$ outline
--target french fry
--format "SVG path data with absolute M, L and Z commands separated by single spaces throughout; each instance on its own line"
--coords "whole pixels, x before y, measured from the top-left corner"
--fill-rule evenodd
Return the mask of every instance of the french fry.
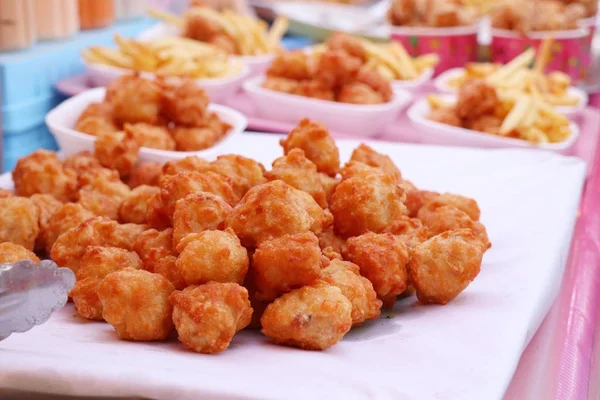
M 426 99 L 431 109 L 433 110 L 442 108 L 451 107 L 455 104 L 445 99 L 435 95 L 427 95 Z
M 393 55 L 396 57 L 400 64 L 402 69 L 402 78 L 407 79 L 414 79 L 419 76 L 418 72 L 411 59 L 406 51 L 403 46 L 398 43 L 392 43 L 390 49 Z
M 539 72 L 537 73 L 543 74 L 550 58 L 550 55 L 553 42 L 553 37 L 546 37 L 542 42 L 539 50 L 537 54 L 534 66 L 534 71 Z
M 151 9 L 147 11 L 149 15 L 155 18 L 163 21 L 166 23 L 174 25 L 181 27 L 185 27 L 185 20 L 173 14 L 159 10 L 155 9 Z
M 278 16 L 273 23 L 271 28 L 267 35 L 267 42 L 271 50 L 276 49 L 279 45 L 281 39 L 287 30 L 289 25 L 289 21 L 286 17 Z
M 535 55 L 535 51 L 531 48 L 530 48 L 491 74 L 485 79 L 489 84 L 496 85 L 500 83 L 505 79 L 506 79 L 520 69 L 526 67 L 531 64 L 534 59 Z
M 515 104 L 509 113 L 504 120 L 499 130 L 499 135 L 505 136 L 515 129 L 519 126 L 526 116 L 532 103 L 531 97 L 523 95 Z

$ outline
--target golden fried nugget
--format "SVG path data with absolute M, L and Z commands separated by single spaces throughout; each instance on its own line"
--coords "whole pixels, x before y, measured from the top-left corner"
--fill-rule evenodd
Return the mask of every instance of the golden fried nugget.
M 143 122 L 150 124 L 155 124 L 159 122 L 161 99 L 161 94 L 160 89 L 155 82 L 136 76 L 122 77 L 112 82 L 110 86 L 107 88 L 106 99 L 113 107 L 113 116 L 118 124 Z
M 97 103 L 99 102 L 93 102 L 88 105 L 81 114 L 79 118 L 80 120 L 86 117 L 94 116 L 95 117 L 101 117 L 110 120 L 112 119 L 112 104 L 104 102 Z
M 326 199 L 328 203 L 331 201 L 332 196 L 335 191 L 335 189 L 341 180 L 341 179 L 337 178 L 333 178 L 329 176 L 326 174 L 319 172 L 319 178 L 324 189 L 326 195 Z
M 212 282 L 199 286 L 191 286 L 181 291 L 175 291 L 168 297 L 173 307 L 173 320 L 180 341 L 188 348 L 196 352 L 209 354 L 222 352 L 228 348 L 235 334 L 249 325 L 252 317 L 253 310 L 251 306 L 246 288 L 235 283 L 225 283 Z
M 292 79 L 277 77 L 270 76 L 266 76 L 262 85 L 263 88 L 280 92 L 291 94 L 297 94 L 299 90 L 300 82 L 302 82 Z
M 488 238 L 486 229 L 484 225 L 477 221 L 473 221 L 468 214 L 453 206 L 448 205 L 438 206 L 434 203 L 429 203 L 421 208 L 418 214 L 418 218 L 422 221 L 423 225 L 427 227 L 429 231 L 429 238 L 447 231 L 462 229 L 470 229 L 480 242 L 485 250 L 492 246 Z
M 75 130 L 82 133 L 97 137 L 106 134 L 113 134 L 119 131 L 119 128 L 114 124 L 112 120 L 101 117 L 95 116 L 87 116 L 89 117 L 79 118 L 76 123 Z
M 354 161 L 349 161 L 340 169 L 341 181 L 347 180 L 352 177 L 367 177 L 372 174 L 384 176 L 390 176 L 395 180 L 396 178 L 392 175 L 386 174 L 381 168 L 370 166 L 362 162 Z
M 322 284 L 317 286 L 305 286 L 287 293 L 278 298 L 266 308 L 261 319 L 262 332 L 276 343 L 311 350 L 323 350 L 339 342 L 352 327 L 352 303 L 346 298 L 338 287 Z
M 398 238 L 391 234 L 377 234 L 370 232 L 347 240 L 343 253 L 344 259 L 352 262 L 359 266 L 361 275 L 367 278 L 372 284 L 379 298 L 385 298 L 391 296 L 397 296 L 407 288 L 407 264 L 409 260 L 409 252 L 407 246 Z
M 85 208 L 91 211 L 98 216 L 104 216 L 118 221 L 119 215 L 119 208 L 121 204 L 129 195 L 131 191 L 127 185 L 119 180 L 114 178 L 114 175 L 105 176 L 102 174 L 94 179 L 90 179 L 89 183 L 81 188 L 77 195 L 77 203 L 82 205 Z
M 250 189 L 228 216 L 227 225 L 233 229 L 245 247 L 253 248 L 263 241 L 273 239 L 287 234 L 300 233 L 310 230 L 315 221 L 306 208 L 305 199 L 297 195 L 298 191 L 280 180 L 259 185 Z M 314 201 L 310 195 L 306 194 L 318 209 L 323 211 Z
M 86 186 L 94 184 L 95 181 L 99 179 L 105 182 L 120 182 L 120 177 L 118 171 L 112 169 L 101 167 L 84 170 L 78 173 L 77 179 L 79 187 L 82 188 Z
M 119 132 L 119 133 L 107 135 L 102 135 L 95 140 L 95 155 L 100 162 L 104 167 L 117 170 L 122 178 L 127 177 L 131 172 L 138 159 L 138 155 L 140 147 L 138 143 L 128 134 Z
M 141 162 L 136 165 L 132 170 L 128 178 L 127 183 L 132 189 L 142 185 L 157 186 L 159 185 L 159 179 L 162 173 L 163 165 L 159 163 L 155 162 Z
M 174 290 L 173 285 L 163 276 L 138 269 L 126 268 L 107 275 L 101 282 L 97 292 L 102 305 L 102 315 L 105 320 L 114 327 L 119 339 L 126 340 L 142 341 L 163 340 L 167 338 L 173 329 L 172 312 L 173 308 L 169 300 L 169 296 Z
M 309 66 L 309 58 L 307 53 L 302 50 L 297 50 L 295 51 L 288 51 L 279 53 L 273 60 L 266 72 L 267 77 L 277 77 L 295 80 L 306 80 L 311 78 L 311 72 Z
M 77 174 L 71 169 L 64 168 L 57 155 L 53 152 L 45 150 L 37 150 L 29 155 L 20 159 L 17 163 L 12 173 L 12 177 L 17 195 L 29 197 L 34 194 L 39 193 L 51 194 L 59 200 L 65 202 L 74 199 L 77 188 Z
M 407 208 L 407 215 L 412 218 L 416 218 L 421 207 L 439 195 L 437 192 L 429 191 L 415 189 L 406 191 L 406 199 L 404 204 Z
M 58 211 L 63 205 L 63 203 L 50 194 L 35 194 L 30 197 L 30 199 L 38 209 L 38 222 L 40 233 L 37 238 L 35 248 L 41 251 L 45 250 L 45 245 L 42 234 L 48 227 L 48 222 L 52 215 Z
M 442 107 L 430 111 L 427 115 L 426 119 L 436 122 L 456 127 L 462 127 L 462 120 L 458 117 L 454 108 L 446 107 Z
M 176 144 L 176 149 L 179 151 L 197 151 L 207 149 L 211 147 L 219 140 L 221 136 L 220 132 L 211 129 L 207 127 L 198 127 L 174 126 L 171 131 Z
M 171 221 L 164 206 L 162 199 L 162 195 L 159 193 L 151 196 L 147 203 L 147 210 L 146 219 L 148 224 L 154 229 L 163 230 L 171 227 Z
M 402 175 L 400 171 L 389 156 L 379 153 L 363 143 L 354 150 L 351 156 L 351 161 L 361 162 L 369 166 L 379 168 L 387 174 L 394 176 L 397 182 L 402 182 Z
M 429 238 L 429 233 L 427 227 L 423 226 L 422 222 L 418 219 L 405 216 L 401 216 L 394 220 L 384 229 L 383 233 L 390 233 L 401 239 L 406 245 L 411 252 L 415 247 Z
M 304 150 L 297 148 L 290 150 L 285 156 L 276 159 L 273 163 L 273 169 L 264 175 L 269 180 L 281 180 L 295 188 L 309 193 L 322 208 L 327 208 L 327 200 L 325 191 L 315 164 L 305 157 Z
M 171 136 L 167 127 L 149 124 L 140 122 L 140 123 L 131 124 L 127 123 L 124 124 L 124 130 L 126 134 L 134 139 L 140 147 L 171 151 L 175 150 L 175 141 Z
M 321 249 L 330 248 L 334 251 L 341 254 L 341 250 L 345 244 L 345 240 L 335 234 L 333 226 L 330 226 L 321 233 L 317 235 L 319 239 L 319 245 Z
M 482 80 L 476 79 L 468 80 L 460 87 L 456 107 L 456 115 L 461 118 L 468 119 L 473 119 L 485 114 L 492 114 L 500 102 L 496 93 L 496 89 Z
M 306 157 L 310 160 L 317 166 L 317 170 L 335 178 L 340 165 L 339 151 L 333 139 L 324 125 L 320 123 L 311 121 L 307 119 L 303 119 L 288 135 L 286 138 L 281 140 L 280 143 L 284 150 L 285 155 L 295 148 L 299 148 L 303 150 Z
M 458 296 L 475 278 L 479 273 L 484 250 L 480 244 L 478 239 L 470 229 L 460 229 L 453 231 L 448 231 L 432 238 L 418 246 L 415 250 L 409 263 L 409 268 L 412 282 L 416 289 L 417 297 L 423 304 L 446 304 Z
M 474 199 L 459 195 L 448 193 L 444 193 L 427 201 L 426 205 L 429 210 L 434 210 L 438 207 L 445 206 L 452 206 L 464 212 L 474 221 L 478 221 L 481 213 L 477 203 Z
M 66 203 L 49 218 L 47 222 L 46 227 L 41 230 L 39 240 L 44 246 L 47 253 L 50 253 L 52 247 L 57 238 L 64 233 L 69 230 L 76 227 L 85 221 L 94 217 L 94 214 L 79 204 L 73 203 Z
M 150 272 L 155 272 L 155 266 L 158 262 L 160 260 L 169 256 L 174 256 L 175 254 L 172 244 L 173 242 L 173 229 L 170 228 L 163 231 L 159 231 L 155 229 L 149 229 L 141 233 L 134 241 L 134 249 L 141 259 L 143 263 L 143 268 Z
M 242 284 L 248 270 L 249 260 L 247 251 L 241 244 L 238 238 L 229 227 L 226 231 L 208 230 L 201 233 L 193 233 L 186 236 L 180 241 L 176 249 L 179 254 L 176 263 L 177 268 L 187 285 L 203 284 L 211 281 L 220 282 L 233 282 Z
M 359 82 L 349 82 L 341 87 L 336 99 L 339 102 L 353 104 L 380 104 L 385 102 L 384 98 L 380 93 L 369 86 L 368 84 Z
M 260 243 L 253 256 L 253 279 L 258 292 L 256 296 L 259 300 L 270 301 L 289 291 L 315 282 L 320 277 L 321 263 L 321 251 L 317 237 L 311 232 L 306 232 L 286 235 Z
M 16 195 L 15 194 L 13 191 L 4 189 L 0 189 L 0 198 L 12 197 Z
M 167 215 L 172 219 L 175 209 L 176 202 L 190 194 L 202 192 L 208 192 L 216 195 L 232 206 L 239 202 L 239 198 L 233 191 L 228 178 L 213 172 L 200 173 L 191 171 L 185 171 L 169 177 L 162 183 L 161 195 Z
M 355 80 L 360 69 L 362 63 L 360 59 L 354 57 L 343 51 L 335 50 L 328 50 L 322 54 L 319 58 L 313 75 L 316 80 L 327 87 L 334 89 L 338 89 L 350 82 Z
M 14 197 L 0 198 L 0 242 L 10 242 L 22 246 L 31 252 L 34 248 L 35 242 L 39 233 L 39 227 L 38 223 L 39 217 L 39 210 L 30 198 L 12 196 Z
M 2 242 L 0 245 L 0 264 L 9 263 L 15 263 L 22 260 L 30 260 L 34 262 L 39 263 L 40 259 L 31 251 L 20 245 L 9 242 Z
M 73 300 L 78 313 L 84 318 L 94 320 L 103 320 L 102 313 L 102 304 L 98 296 L 98 289 L 102 279 L 111 273 L 125 268 L 142 269 L 142 262 L 139 257 L 135 252 L 113 247 L 89 246 L 85 251 L 81 259 L 80 267 L 76 275 L 77 280 L 72 290 L 69 295 Z
M 335 93 L 333 89 L 325 83 L 314 79 L 308 80 L 300 81 L 296 91 L 294 94 L 307 97 L 330 101 L 335 101 Z
M 321 279 L 331 285 L 340 288 L 343 295 L 352 303 L 352 324 L 357 325 L 367 320 L 376 319 L 380 314 L 382 303 L 378 298 L 371 282 L 366 278 L 360 275 L 360 270 L 357 265 L 340 259 L 334 258 L 321 272 Z
M 210 170 L 210 163 L 202 158 L 195 156 L 189 156 L 184 158 L 170 161 L 164 164 L 162 171 L 162 176 L 165 177 L 175 175 L 180 172 L 189 171 L 197 172 L 202 173 Z
M 241 156 L 233 154 L 219 155 L 216 160 L 210 163 L 209 169 L 214 172 L 226 176 L 231 180 L 231 184 L 234 191 L 240 198 L 252 187 L 266 182 L 264 175 L 265 171 L 264 167 L 259 163 L 254 160 Z
M 183 79 L 180 83 L 174 84 L 170 84 L 164 81 L 162 83 L 163 88 L 162 97 L 162 110 L 168 120 L 172 121 L 176 124 L 193 127 L 203 127 L 208 112 L 207 108 L 210 102 L 207 93 L 194 81 L 190 79 Z
M 313 221 L 310 228 L 312 232 L 318 235 L 333 224 L 333 216 L 329 210 L 321 208 L 310 194 L 306 192 L 292 188 L 292 197 L 296 198 L 300 205 L 301 203 Z
M 187 235 L 191 233 L 200 233 L 207 230 L 225 230 L 227 217 L 231 212 L 233 208 L 219 197 L 211 193 L 203 192 L 188 195 L 184 198 L 177 201 L 173 218 L 173 247 L 176 248 L 180 241 Z
M 152 186 L 142 185 L 132 190 L 124 200 L 120 203 L 119 212 L 119 220 L 126 223 L 131 223 L 142 224 L 146 223 L 147 205 L 152 196 L 160 193 L 160 188 Z
M 392 221 L 405 213 L 407 208 L 403 205 L 404 192 L 390 175 L 367 174 L 352 177 L 342 181 L 336 188 L 331 201 L 330 209 L 334 217 L 335 232 L 343 238 L 359 235 L 369 231 L 380 232 Z
M 65 168 L 69 168 L 75 171 L 79 175 L 91 170 L 102 168 L 100 162 L 95 158 L 91 152 L 87 151 L 81 151 L 66 157 L 63 164 Z
M 326 44 L 327 48 L 334 50 L 341 50 L 354 57 L 361 59 L 362 61 L 366 61 L 368 57 L 367 51 L 365 49 L 359 38 L 353 36 L 345 33 L 339 32 L 335 32 L 327 39 Z

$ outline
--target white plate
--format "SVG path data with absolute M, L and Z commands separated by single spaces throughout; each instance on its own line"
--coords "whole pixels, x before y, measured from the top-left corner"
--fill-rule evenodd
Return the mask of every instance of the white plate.
M 407 114 L 412 123 L 421 131 L 419 133 L 422 143 L 427 143 L 444 145 L 478 147 L 497 148 L 507 148 L 511 147 L 524 148 L 532 148 L 556 151 L 561 153 L 566 154 L 575 143 L 579 135 L 579 128 L 574 122 L 570 122 L 571 134 L 565 141 L 559 143 L 535 144 L 524 140 L 497 136 L 463 128 L 456 127 L 429 120 L 427 116 L 431 110 L 426 98 L 421 98 L 412 105 L 408 110 Z M 440 96 L 448 101 L 455 102 L 457 97 L 453 95 Z
M 422 74 L 418 77 L 414 79 L 410 80 L 395 80 L 391 81 L 392 87 L 396 89 L 414 90 L 420 87 L 429 81 L 432 77 L 435 71 L 435 69 L 431 67 L 424 70 Z
M 401 111 L 407 106 L 411 99 L 411 95 L 404 90 L 394 89 L 394 95 L 391 101 L 383 104 L 367 105 L 361 105 L 342 103 L 311 98 L 279 92 L 263 88 L 262 84 L 264 80 L 263 75 L 245 81 L 243 87 L 254 104 L 259 115 L 263 118 L 291 123 L 296 123 L 302 119 L 307 117 L 325 124 L 333 132 L 363 137 L 372 137 L 378 134 L 388 125 L 394 122 L 398 117 Z
M 585 173 L 584 162 L 552 153 L 517 149 L 495 151 L 372 142 L 374 148 L 391 156 L 406 177 L 420 187 L 463 194 L 477 199 L 493 246 L 485 255 L 480 275 L 457 299 L 446 306 L 423 306 L 410 299 L 397 303 L 390 319 L 383 317 L 351 332 L 339 344 L 324 352 L 306 351 L 274 345 L 256 331 L 244 331 L 235 336 L 231 348 L 220 355 L 202 355 L 187 351 L 175 341 L 164 343 L 137 343 L 118 341 L 110 325 L 74 318 L 72 305 L 52 316 L 48 322 L 24 334 L 14 334 L 0 343 L 0 387 L 77 396 L 85 395 L 187 400 L 208 399 L 346 399 L 419 400 L 423 399 L 500 400 L 514 372 L 522 352 L 537 329 L 559 290 L 568 252 Z M 267 166 L 282 153 L 277 136 L 245 134 L 225 146 L 225 151 L 253 157 Z M 345 161 L 359 142 L 339 140 L 341 158 Z M 9 176 L 0 178 L 0 185 L 9 184 Z
M 90 103 L 100 102 L 104 99 L 106 88 L 95 88 L 83 92 L 63 102 L 46 115 L 46 124 L 58 143 L 61 151 L 66 156 L 84 150 L 93 151 L 96 137 L 75 131 L 75 125 L 80 115 Z M 228 133 L 214 146 L 205 150 L 189 152 L 160 150 L 142 147 L 139 154 L 141 161 L 154 161 L 163 163 L 170 160 L 183 158 L 192 155 L 204 156 L 218 152 L 222 146 L 244 131 L 247 125 L 247 118 L 240 113 L 227 107 L 211 104 L 208 109 L 214 112 L 224 121 L 232 126 Z
M 458 93 L 458 88 L 451 86 L 449 82 L 464 75 L 464 68 L 454 68 L 449 70 L 448 70 L 438 76 L 434 81 L 435 88 L 440 91 L 446 93 Z M 575 106 L 562 106 L 556 107 L 556 110 L 563 115 L 572 116 L 582 111 L 588 105 L 588 94 L 581 89 L 574 87 L 569 87 L 567 91 L 568 95 L 577 97 L 579 99 L 579 103 Z

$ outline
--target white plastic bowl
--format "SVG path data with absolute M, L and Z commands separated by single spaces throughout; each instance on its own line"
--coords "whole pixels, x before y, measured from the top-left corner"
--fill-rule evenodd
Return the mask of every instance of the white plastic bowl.
M 95 88 L 83 92 L 63 102 L 48 113 L 45 122 L 59 145 L 61 153 L 67 156 L 84 150 L 93 151 L 96 137 L 76 131 L 75 128 L 77 120 L 81 114 L 90 103 L 101 102 L 105 95 L 105 88 Z M 199 151 L 186 152 L 161 150 L 142 147 L 139 154 L 141 161 L 153 161 L 161 163 L 194 155 L 205 157 L 219 153 L 220 149 L 225 143 L 244 131 L 247 125 L 247 118 L 240 113 L 227 107 L 210 104 L 209 109 L 217 114 L 219 118 L 233 126 L 224 137 L 211 148 Z
M 263 88 L 262 84 L 264 80 L 263 75 L 245 81 L 243 87 L 255 106 L 260 117 L 273 120 L 277 120 L 294 124 L 299 122 L 302 118 L 310 118 L 324 124 L 333 132 L 360 137 L 372 137 L 378 134 L 388 125 L 396 120 L 401 112 L 411 100 L 411 95 L 407 91 L 394 89 L 393 99 L 389 103 L 370 105 L 362 105 L 342 103 L 311 98 L 279 92 Z
M 422 74 L 418 77 L 414 79 L 410 80 L 395 80 L 391 81 L 392 87 L 396 89 L 414 90 L 420 87 L 429 81 L 433 76 L 435 69 L 431 67 L 424 70 Z
M 465 74 L 464 68 L 453 68 L 439 75 L 434 81 L 434 85 L 437 90 L 444 93 L 458 93 L 458 88 L 451 86 L 449 82 Z M 570 96 L 574 96 L 579 99 L 579 103 L 574 106 L 559 106 L 555 109 L 560 113 L 567 116 L 572 116 L 582 111 L 588 104 L 588 94 L 583 90 L 576 87 L 570 87 L 567 92 Z
M 559 143 L 539 144 L 535 144 L 524 140 L 504 137 L 452 126 L 429 120 L 427 116 L 431 110 L 426 98 L 422 98 L 413 104 L 409 109 L 407 113 L 408 117 L 413 125 L 419 130 L 419 137 L 422 143 L 443 145 L 473 147 L 494 148 L 535 148 L 555 151 L 566 155 L 575 143 L 579 135 L 579 128 L 575 123 L 571 122 L 570 126 L 571 130 L 571 135 L 564 141 Z M 456 101 L 456 96 L 452 95 L 441 96 L 448 101 Z

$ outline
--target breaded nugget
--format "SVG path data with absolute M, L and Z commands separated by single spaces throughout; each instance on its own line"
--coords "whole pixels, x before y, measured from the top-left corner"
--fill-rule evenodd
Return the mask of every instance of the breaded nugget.
M 207 108 L 209 104 L 209 98 L 205 91 L 199 87 L 197 83 L 191 79 L 183 79 L 180 83 L 174 84 L 169 84 L 163 81 L 162 84 L 163 88 L 162 97 L 162 111 L 167 119 L 174 122 L 176 124 L 193 127 L 200 127 L 204 126 L 208 111 Z
M 311 121 L 307 119 L 303 119 L 288 135 L 286 138 L 281 140 L 280 143 L 284 150 L 285 155 L 295 148 L 299 148 L 303 150 L 306 157 L 316 165 L 319 172 L 322 172 L 330 176 L 335 177 L 340 166 L 339 151 L 333 139 L 324 125 L 320 123 Z
M 159 163 L 155 162 L 140 162 L 133 168 L 128 178 L 127 183 L 132 189 L 136 187 L 141 185 L 158 186 L 160 177 L 162 173 L 163 165 Z
M 327 200 L 325 191 L 315 164 L 305 157 L 304 150 L 297 148 L 290 150 L 285 156 L 279 158 L 274 161 L 272 170 L 267 172 L 264 176 L 269 180 L 281 180 L 295 188 L 309 193 L 322 208 L 327 208 Z
M 69 168 L 75 171 L 79 175 L 88 171 L 103 168 L 99 161 L 95 158 L 91 152 L 85 150 L 73 154 L 65 158 L 63 164 L 65 168 Z
M 343 295 L 352 303 L 352 324 L 357 325 L 367 320 L 376 319 L 380 314 L 382 303 L 378 298 L 371 282 L 366 278 L 360 275 L 360 268 L 355 264 L 335 258 L 321 271 L 321 279 L 331 285 L 340 288 Z
M 427 119 L 436 122 L 456 127 L 462 127 L 462 121 L 456 113 L 455 108 L 446 107 L 442 107 L 430 111 L 427 115 Z
M 380 104 L 385 102 L 383 96 L 378 92 L 365 83 L 357 82 L 350 82 L 342 86 L 337 96 L 337 101 L 342 103 L 357 104 Z
M 209 354 L 222 352 L 228 348 L 235 334 L 249 325 L 253 311 L 248 296 L 248 292 L 244 287 L 234 283 L 225 283 L 212 282 L 199 286 L 191 286 L 181 291 L 175 291 L 168 297 L 173 307 L 173 320 L 180 341 L 188 348 L 196 352 Z
M 175 175 L 180 172 L 188 171 L 199 172 L 199 173 L 209 171 L 210 169 L 210 163 L 207 161 L 197 156 L 189 156 L 184 158 L 170 161 L 164 164 L 162 171 L 162 176 L 165 177 Z
M 219 197 L 211 193 L 203 192 L 188 195 L 184 198 L 177 201 L 173 218 L 173 226 L 174 230 L 173 237 L 173 247 L 176 248 L 180 241 L 187 235 L 191 233 L 200 233 L 207 230 L 225 230 L 227 217 L 232 212 L 232 207 Z
M 111 120 L 112 118 L 112 104 L 105 102 L 93 102 L 87 105 L 87 106 L 81 114 L 79 119 L 83 119 L 83 118 L 92 116 L 105 118 Z
M 300 81 L 292 79 L 279 77 L 270 76 L 266 76 L 263 82 L 262 86 L 263 88 L 280 92 L 291 94 L 297 94 L 300 86 Z
M 477 221 L 472 220 L 469 215 L 455 207 L 448 205 L 438 206 L 434 203 L 427 203 L 429 204 L 421 208 L 418 214 L 418 218 L 422 221 L 423 225 L 427 227 L 429 232 L 429 238 L 447 231 L 462 229 L 470 229 L 480 242 L 485 250 L 492 246 L 488 238 L 486 229 L 484 225 Z
M 409 265 L 411 280 L 415 287 L 418 300 L 425 304 L 445 304 L 457 297 L 479 273 L 483 255 L 483 249 L 471 230 L 467 229 L 460 229 L 453 231 L 448 231 L 432 238 L 418 246 L 413 253 Z
M 306 80 L 311 78 L 311 72 L 309 66 L 309 58 L 307 53 L 302 50 L 292 51 L 282 52 L 276 55 L 266 72 L 267 77 L 274 77 L 285 78 L 298 81 L 299 80 Z
M 429 210 L 434 210 L 439 207 L 444 206 L 452 206 L 466 213 L 472 220 L 477 221 L 479 220 L 481 212 L 477 203 L 474 199 L 455 194 L 448 193 L 444 193 L 435 197 L 434 197 L 427 202 L 426 205 Z
M 346 298 L 338 287 L 322 284 L 317 286 L 305 286 L 287 293 L 277 299 L 267 307 L 261 319 L 262 332 L 276 343 L 311 350 L 323 350 L 339 342 L 352 327 L 352 303 Z
M 159 126 L 146 123 L 136 123 L 134 124 L 124 123 L 124 130 L 126 134 L 134 139 L 140 147 L 152 148 L 155 149 L 171 151 L 175 150 L 175 141 L 171 136 L 166 126 Z
M 49 218 L 47 222 L 46 227 L 41 230 L 39 240 L 44 246 L 47 253 L 50 253 L 52 247 L 57 238 L 64 233 L 69 230 L 76 227 L 85 221 L 94 217 L 94 214 L 79 204 L 73 203 L 66 203 Z
M 335 101 L 336 93 L 331 87 L 324 83 L 318 80 L 313 79 L 307 80 L 300 81 L 296 90 L 294 94 L 307 97 L 330 101 Z
M 28 250 L 32 251 L 39 233 L 39 227 L 38 223 L 39 217 L 39 212 L 37 207 L 29 198 L 12 196 L 14 197 L 0 198 L 0 242 L 10 242 L 22 246 Z
M 143 263 L 143 268 L 150 272 L 155 272 L 155 266 L 158 262 L 160 260 L 169 256 L 174 256 L 175 254 L 172 244 L 173 242 L 173 229 L 169 228 L 162 231 L 151 229 L 146 230 L 139 235 L 137 237 L 134 242 L 134 249 L 141 259 Z
M 266 182 L 264 175 L 265 169 L 261 164 L 254 160 L 239 155 L 231 154 L 218 156 L 216 160 L 210 163 L 210 170 L 216 173 L 226 176 L 231 180 L 231 184 L 234 191 L 240 198 L 252 187 Z
M 385 298 L 391 296 L 397 296 L 407 288 L 407 264 L 409 260 L 409 252 L 407 246 L 398 238 L 391 234 L 377 234 L 370 232 L 347 240 L 343 253 L 344 259 L 352 262 L 359 266 L 361 275 L 367 278 L 372 284 L 379 298 Z
M 85 117 L 80 117 L 77 121 L 75 126 L 75 130 L 79 132 L 93 136 L 98 136 L 106 134 L 113 134 L 119 131 L 119 129 L 114 122 L 110 119 L 98 116 L 87 116 Z
M 118 171 L 100 166 L 101 167 L 96 168 L 88 169 L 78 172 L 77 180 L 80 188 L 90 185 L 94 184 L 97 179 L 101 179 L 105 182 L 120 182 L 120 177 Z
M 150 196 L 152 197 L 147 201 L 147 209 L 146 220 L 149 225 L 153 228 L 159 230 L 163 230 L 171 227 L 171 221 L 164 206 L 161 193 Z
M 102 315 L 105 320 L 114 327 L 119 339 L 126 340 L 142 341 L 163 340 L 167 338 L 173 329 L 172 312 L 173 308 L 169 300 L 169 296 L 174 290 L 173 285 L 163 276 L 138 269 L 126 268 L 119 271 L 111 273 L 102 280 L 98 289 L 98 296 L 102 304 Z
M 159 122 L 161 99 L 161 93 L 159 87 L 155 82 L 136 76 L 126 76 L 113 81 L 107 89 L 106 99 L 113 107 L 113 116 L 117 123 L 122 124 L 127 122 L 132 123 L 142 122 L 150 124 L 155 124 Z
M 131 268 L 138 269 L 142 268 L 142 262 L 135 252 L 113 247 L 89 246 L 85 251 L 81 259 L 80 267 L 76 275 L 77 280 L 72 290 L 69 295 L 73 300 L 78 313 L 84 318 L 94 320 L 103 320 L 102 313 L 102 304 L 98 296 L 98 290 L 100 283 L 104 277 L 113 272 L 126 268 Z
M 357 58 L 363 61 L 367 60 L 368 55 L 364 47 L 359 38 L 350 35 L 345 33 L 339 32 L 335 32 L 327 39 L 326 44 L 327 48 L 334 50 L 340 50 L 345 52 L 352 56 Z
M 199 233 L 193 233 L 186 236 L 180 241 L 176 249 L 179 254 L 176 263 L 177 268 L 187 285 L 194 285 L 203 284 L 211 281 L 220 282 L 233 282 L 242 284 L 248 270 L 249 260 L 247 251 L 241 244 L 239 239 L 230 228 L 224 231 L 210 230 Z
M 319 246 L 323 249 L 330 247 L 334 251 L 341 254 L 341 250 L 345 244 L 345 240 L 337 235 L 335 233 L 333 226 L 331 226 L 316 236 L 319 238 Z
M 393 92 L 390 80 L 382 75 L 378 72 L 374 70 L 367 68 L 361 68 L 355 78 L 357 83 L 364 84 L 371 88 L 374 91 L 379 94 L 384 102 L 389 102 L 393 96 Z
M 75 196 L 77 188 L 77 174 L 71 169 L 64 168 L 57 155 L 53 152 L 45 150 L 37 150 L 29 155 L 20 159 L 17 163 L 12 173 L 12 177 L 17 195 L 29 197 L 34 194 L 39 193 L 51 194 L 59 200 L 64 202 L 73 200 Z
M 387 155 L 379 153 L 370 147 L 363 143 L 352 152 L 350 160 L 363 163 L 369 166 L 379 168 L 387 174 L 394 176 L 398 182 L 402 182 L 402 174 L 391 158 Z
M 321 263 L 321 251 L 317 237 L 311 231 L 289 235 L 285 235 L 275 239 L 262 242 L 256 250 L 253 256 L 253 279 L 258 292 L 256 296 L 259 300 L 270 301 L 289 291 L 315 282 L 320 277 Z
M 177 151 L 197 151 L 206 149 L 212 147 L 221 137 L 220 132 L 211 129 L 207 127 L 191 127 L 178 125 L 172 128 L 171 132 L 175 141 Z
M 316 68 L 313 75 L 315 79 L 327 87 L 337 90 L 347 83 L 355 80 L 361 66 L 361 60 L 343 51 L 337 50 L 327 50 L 318 59 Z
M 12 197 L 16 195 L 15 194 L 13 191 L 4 189 L 0 189 L 0 198 Z
M 99 176 L 86 185 L 81 188 L 77 195 L 77 203 L 94 213 L 95 215 L 107 217 L 111 219 L 118 220 L 119 216 L 119 208 L 121 204 L 129 195 L 131 191 L 128 186 L 119 180 L 115 180 L 111 177 Z
M 299 190 L 293 188 L 292 193 L 292 197 L 296 198 L 299 203 L 302 204 L 305 209 L 308 213 L 312 220 L 310 230 L 317 235 L 329 227 L 333 225 L 333 216 L 329 210 L 321 208 L 309 193 Z
M 329 176 L 326 174 L 319 172 L 319 178 L 324 189 L 326 195 L 326 199 L 328 203 L 331 201 L 331 197 L 333 194 L 337 185 L 338 185 L 341 180 L 342 179 L 337 178 L 333 178 Z
M 330 209 L 334 217 L 334 225 L 337 234 L 344 238 L 359 235 L 369 231 L 380 232 L 392 221 L 405 213 L 407 208 L 403 205 L 404 192 L 390 175 L 368 174 L 366 175 L 354 176 L 341 182 L 336 188 L 331 201 Z
M 30 197 L 30 199 L 38 209 L 38 218 L 39 234 L 36 240 L 35 249 L 41 251 L 45 250 L 45 245 L 42 234 L 48 227 L 48 222 L 52 215 L 58 211 L 63 205 L 63 203 L 50 194 L 35 194 Z
M 372 174 L 391 177 L 395 181 L 396 179 L 394 175 L 387 174 L 383 169 L 365 164 L 366 163 L 350 160 L 340 169 L 341 181 L 343 181 L 353 177 L 367 177 Z
M 383 233 L 390 233 L 401 239 L 406 245 L 411 252 L 415 247 L 429 238 L 429 233 L 427 227 L 423 226 L 422 222 L 418 219 L 405 216 L 401 216 L 394 220 L 384 229 Z
M 9 242 L 2 242 L 0 245 L 0 264 L 9 263 L 15 263 L 22 260 L 30 260 L 34 262 L 39 263 L 40 259 L 31 251 L 20 245 Z
M 120 204 L 119 211 L 119 220 L 126 223 L 131 223 L 142 224 L 146 223 L 147 207 L 148 202 L 151 198 L 153 196 L 160 193 L 160 188 L 153 186 L 141 185 L 132 190 Z
M 406 196 L 406 199 L 404 203 L 407 208 L 407 215 L 412 218 L 417 217 L 419 211 L 423 206 L 434 198 L 439 196 L 438 192 L 429 191 L 423 190 L 415 189 L 413 190 L 409 190 L 405 192 Z
M 107 135 L 102 135 L 95 140 L 95 156 L 104 167 L 117 170 L 122 178 L 128 177 L 138 160 L 138 155 L 140 147 L 138 143 L 128 134 L 119 132 L 119 133 Z
M 473 119 L 485 114 L 491 114 L 500 102 L 496 93 L 496 89 L 482 80 L 474 79 L 467 81 L 460 87 L 456 107 L 456 113 L 458 117 L 466 119 Z

